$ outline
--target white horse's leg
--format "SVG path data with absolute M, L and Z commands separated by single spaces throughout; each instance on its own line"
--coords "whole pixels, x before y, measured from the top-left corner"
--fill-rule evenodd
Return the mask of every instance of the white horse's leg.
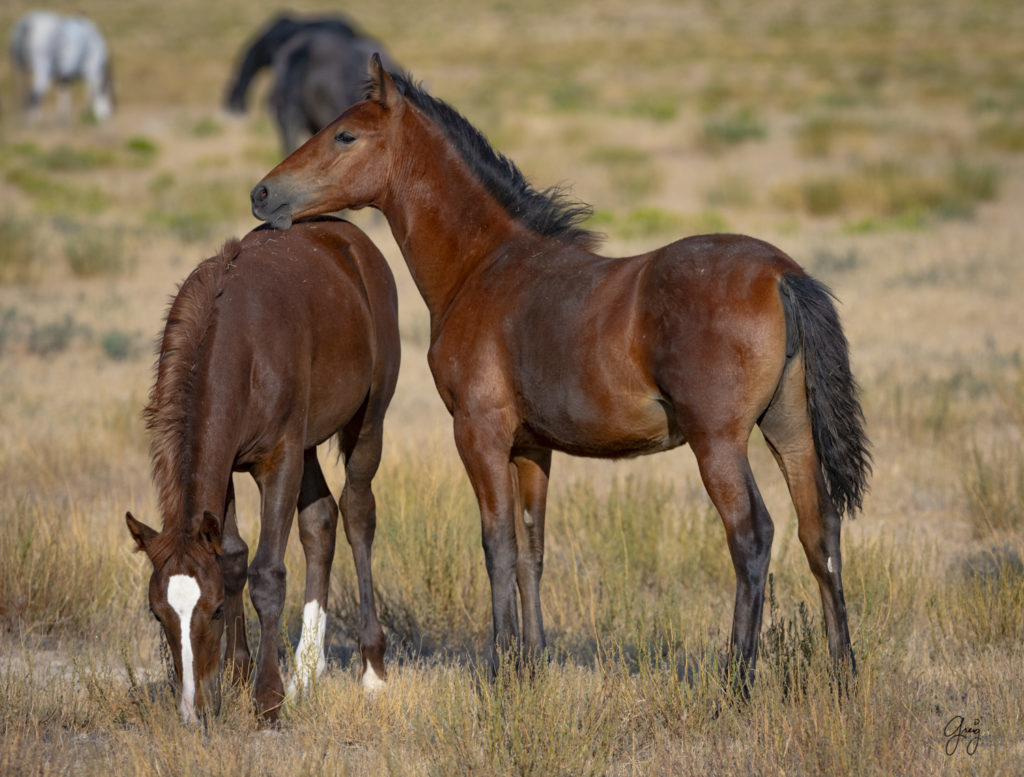
M 306 603 L 303 612 L 303 622 L 301 636 L 295 652 L 295 670 L 287 691 L 287 697 L 291 700 L 296 700 L 307 694 L 326 668 L 326 660 L 324 648 L 327 615 L 316 600 Z

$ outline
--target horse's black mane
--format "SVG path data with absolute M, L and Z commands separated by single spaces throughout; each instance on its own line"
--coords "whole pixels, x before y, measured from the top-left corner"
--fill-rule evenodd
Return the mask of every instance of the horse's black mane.
M 390 73 L 402 95 L 440 127 L 490 194 L 516 219 L 538 234 L 592 249 L 601 239 L 601 235 L 578 226 L 592 215 L 591 206 L 572 199 L 565 186 L 555 186 L 539 191 L 532 186 L 512 160 L 493 149 L 482 133 L 449 104 L 428 94 L 423 88 L 402 73 Z

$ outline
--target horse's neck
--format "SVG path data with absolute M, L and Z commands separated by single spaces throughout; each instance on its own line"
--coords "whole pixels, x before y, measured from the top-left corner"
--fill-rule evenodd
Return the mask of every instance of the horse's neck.
M 413 278 L 433 318 L 440 317 L 450 304 L 467 278 L 524 230 L 488 192 L 455 150 L 436 136 L 412 147 L 443 149 L 437 154 L 418 153 L 413 165 L 385 197 L 381 206 Z
M 172 409 L 163 415 L 163 419 L 151 425 L 154 436 L 154 470 L 165 524 L 186 521 L 193 515 L 208 510 L 223 519 L 225 498 L 238 448 L 236 433 L 242 426 L 241 402 L 227 408 L 198 400 L 194 393 L 188 397 L 179 397 L 175 404 L 192 406 L 190 410 Z

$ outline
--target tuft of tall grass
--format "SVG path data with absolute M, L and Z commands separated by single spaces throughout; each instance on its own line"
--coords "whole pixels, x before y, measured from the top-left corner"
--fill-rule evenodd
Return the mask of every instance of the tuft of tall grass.
M 717 628 L 718 618 L 706 619 L 707 612 L 720 613 L 721 603 L 731 601 L 735 581 L 720 519 L 707 502 L 689 503 L 670 481 L 628 478 L 612 481 L 604 492 L 587 483 L 573 483 L 548 511 L 558 522 L 549 521 L 547 557 L 545 567 L 545 618 L 552 632 L 559 634 L 562 648 L 581 658 L 611 656 L 618 650 L 636 651 L 638 644 L 668 633 L 699 634 Z
M 140 349 L 137 336 L 119 329 L 111 329 L 104 333 L 99 340 L 105 354 L 114 361 L 127 361 L 139 355 Z
M 616 196 L 626 201 L 632 201 L 656 191 L 661 184 L 661 177 L 648 152 L 631 147 L 614 145 L 605 145 L 593 149 L 587 156 L 586 161 L 601 166 L 607 172 L 611 186 Z
M 694 214 L 683 214 L 652 206 L 631 209 L 623 212 L 607 210 L 598 210 L 594 212 L 589 224 L 592 228 L 606 230 L 617 238 L 634 239 L 661 236 L 678 237 L 682 235 L 691 234 L 729 231 L 729 222 L 718 210 L 710 209 Z
M 48 148 L 42 148 L 35 142 L 21 142 L 9 146 L 9 151 L 0 152 L 0 161 L 4 162 L 13 157 L 26 166 L 52 172 L 73 172 L 90 171 L 114 165 L 116 161 L 116 155 L 108 149 L 73 146 L 64 143 Z
M 972 653 L 985 647 L 1018 646 L 1024 641 L 1024 571 L 1022 546 L 1017 542 L 986 550 L 965 562 L 962 570 L 950 569 L 946 575 L 947 585 L 932 594 L 927 604 L 935 641 L 941 645 L 949 645 L 957 654 Z
M 40 324 L 32 324 L 27 340 L 28 351 L 35 355 L 44 357 L 63 352 L 69 347 L 73 337 L 86 331 L 74 319 L 70 314 L 66 314 L 62 319 Z
M 996 150 L 1015 153 L 1024 151 L 1024 122 L 1010 119 L 1004 119 L 987 124 L 978 131 L 978 141 L 983 145 Z
M 125 243 L 123 235 L 119 230 L 106 227 L 87 227 L 75 226 L 64 244 L 64 251 L 71 271 L 78 278 L 110 277 L 121 274 L 129 265 L 125 255 Z
M 813 116 L 803 121 L 794 132 L 795 145 L 800 153 L 809 157 L 827 157 L 832 154 L 840 138 L 853 134 L 867 133 L 870 129 L 864 122 L 832 113 Z
M 778 187 L 773 195 L 778 206 L 791 210 L 799 210 L 816 217 L 841 215 L 853 219 L 856 231 L 866 231 L 884 226 L 914 228 L 936 219 L 969 218 L 977 205 L 998 197 L 1002 177 L 996 168 L 988 165 L 977 165 L 958 160 L 939 173 L 924 173 L 905 163 L 889 161 L 872 164 L 845 175 L 833 174 L 819 175 Z
M 4 519 L 0 524 L 0 623 L 16 632 L 26 630 L 65 633 L 87 633 L 98 620 L 102 619 L 113 601 L 126 602 L 119 594 L 122 569 L 121 549 L 115 546 L 82 545 L 84 522 L 79 508 L 74 501 L 55 500 L 28 494 L 15 495 L 8 492 L 3 495 Z
M 134 135 L 125 140 L 124 145 L 124 149 L 127 154 L 132 166 L 145 167 L 149 165 L 156 159 L 159 154 L 160 150 L 159 144 L 152 139 L 141 135 Z
M 980 538 L 1016 532 L 1024 530 L 1024 444 L 1018 439 L 1014 441 L 1006 441 L 982 448 L 974 444 L 963 459 L 963 467 L 960 472 L 961 486 L 967 504 L 967 517 L 976 536 Z
M 479 512 L 465 473 L 453 466 L 443 466 L 411 454 L 398 466 L 385 464 L 377 477 L 378 526 L 374 548 L 374 571 L 380 617 L 393 647 L 409 649 L 413 654 L 429 654 L 440 649 L 460 650 L 479 643 L 490 632 L 489 587 L 480 549 Z M 338 591 L 331 597 L 339 609 L 338 615 L 348 633 L 356 633 L 358 625 L 354 572 L 349 554 L 341 551 L 333 578 Z
M 766 126 L 752 106 L 746 106 L 713 115 L 705 120 L 698 139 L 700 145 L 710 150 L 718 151 L 750 141 L 762 139 L 767 136 L 768 131 Z
M 245 215 L 248 211 L 244 186 L 232 181 L 218 181 L 177 186 L 173 175 L 160 174 L 151 181 L 150 188 L 157 200 L 156 206 L 147 213 L 145 218 L 149 224 L 163 228 L 179 239 L 188 242 L 208 241 L 218 228 L 223 228 L 226 222 Z
M 35 272 L 39 249 L 39 241 L 37 235 L 37 227 L 33 221 L 8 214 L 0 218 L 0 245 L 4 246 L 0 254 L 0 283 L 21 283 L 31 279 Z
M 601 678 L 588 671 L 571 667 L 540 667 L 534 675 L 524 678 L 513 665 L 503 664 L 492 682 L 489 669 L 482 666 L 450 679 L 449 690 L 418 716 L 413 729 L 414 741 L 428 773 L 480 775 L 606 775 L 623 745 L 621 722 L 629 713 L 629 695 L 619 692 L 617 678 Z M 420 770 L 414 767 L 398 774 L 419 774 Z
M 45 212 L 65 214 L 82 213 L 96 214 L 105 211 L 110 203 L 109 197 L 101 188 L 94 185 L 81 185 L 56 178 L 26 167 L 17 167 L 6 172 L 4 178 L 33 200 L 36 206 Z

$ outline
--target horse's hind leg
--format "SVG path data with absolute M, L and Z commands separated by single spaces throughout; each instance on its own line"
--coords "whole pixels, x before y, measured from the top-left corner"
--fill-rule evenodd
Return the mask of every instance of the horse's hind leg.
M 377 616 L 372 576 L 371 554 L 376 525 L 376 506 L 371 484 L 379 465 L 382 447 L 382 428 L 380 424 L 371 424 L 364 422 L 359 429 L 351 432 L 347 429 L 342 435 L 342 445 L 345 457 L 346 480 L 341 496 L 340 503 L 346 537 L 351 548 L 356 572 L 360 613 L 359 645 L 362 662 L 362 685 L 368 690 L 373 690 L 383 685 L 386 678 L 384 662 L 386 639 Z
M 307 692 L 327 667 L 324 646 L 326 623 L 326 609 L 330 575 L 335 549 L 338 509 L 320 468 L 315 447 L 306 450 L 304 454 L 304 467 L 298 502 L 298 518 L 299 534 L 306 562 L 306 576 L 302 631 L 295 655 L 296 664 L 294 675 L 288 689 L 288 697 L 300 696 Z
M 244 607 L 242 598 L 246 579 L 246 569 L 248 561 L 248 547 L 238 532 L 233 484 L 230 480 L 225 505 L 221 565 L 224 581 L 225 594 L 224 607 L 226 646 L 225 663 L 230 683 L 246 682 L 251 678 L 252 660 L 246 636 Z
M 696 454 L 703 483 L 723 521 L 736 576 L 736 595 L 730 645 L 731 659 L 738 662 L 737 685 L 745 691 L 753 677 L 762 618 L 764 595 L 774 530 L 773 524 L 756 485 L 746 454 L 746 441 L 729 436 L 707 437 L 701 435 L 691 439 L 691 446 Z
M 810 567 L 819 585 L 833 669 L 838 672 L 847 662 L 851 671 L 855 671 L 855 662 L 852 653 L 842 581 L 842 562 L 840 548 L 840 517 L 828 496 L 815 446 L 808 412 L 802 359 L 796 358 L 788 365 L 776 395 L 760 422 L 762 432 L 786 479 L 798 518 L 798 534 Z
M 517 506 L 515 529 L 518 550 L 516 576 L 522 607 L 522 633 L 524 658 L 529 661 L 539 659 L 545 648 L 540 598 L 540 581 L 543 567 L 545 515 L 551 452 L 545 450 L 526 456 L 516 456 L 514 460 L 520 495 L 520 502 Z

